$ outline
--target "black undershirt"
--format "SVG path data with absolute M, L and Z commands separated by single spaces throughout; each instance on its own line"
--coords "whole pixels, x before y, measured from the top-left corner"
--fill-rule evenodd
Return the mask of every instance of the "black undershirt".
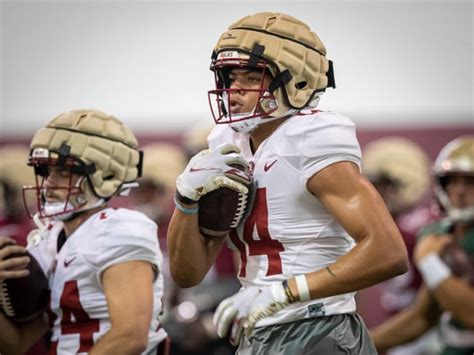
M 57 251 L 59 254 L 59 252 L 65 243 L 67 239 L 66 234 L 64 229 L 59 233 L 57 241 Z

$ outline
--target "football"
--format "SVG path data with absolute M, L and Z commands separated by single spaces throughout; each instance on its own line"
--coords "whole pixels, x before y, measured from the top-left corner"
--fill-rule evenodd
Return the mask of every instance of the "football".
M 45 311 L 48 302 L 49 294 L 48 281 L 41 267 L 35 258 L 27 251 L 26 256 L 30 257 L 30 261 L 26 268 L 29 270 L 29 275 L 25 277 L 5 280 L 0 283 L 0 303 L 2 312 L 12 321 L 20 323 L 29 321 Z M 12 254 L 6 259 L 18 256 L 23 256 L 25 255 Z
M 474 257 L 467 254 L 464 249 L 463 249 L 455 243 L 448 243 L 443 249 L 440 254 L 440 257 L 444 262 L 450 269 L 454 276 L 461 278 L 468 282 L 474 286 Z
M 212 191 L 201 197 L 199 201 L 198 222 L 201 234 L 208 239 L 212 239 L 226 236 L 231 229 L 237 227 L 247 216 L 252 207 L 255 190 L 253 179 L 247 167 L 242 166 L 238 164 L 230 164 L 234 174 L 241 177 L 245 175 L 248 180 L 244 183 L 248 190 L 248 193 L 240 193 L 232 189 L 225 187 Z
M 237 226 L 241 218 L 245 211 L 244 197 L 237 191 L 227 188 L 221 188 L 204 195 L 199 201 L 199 208 L 198 217 L 200 230 L 204 237 L 209 238 L 221 237 L 226 235 L 233 227 Z

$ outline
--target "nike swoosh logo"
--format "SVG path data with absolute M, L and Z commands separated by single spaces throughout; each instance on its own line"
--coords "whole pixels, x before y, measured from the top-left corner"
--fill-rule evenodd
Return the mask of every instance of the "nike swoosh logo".
M 73 257 L 73 258 L 67 261 L 68 260 L 64 260 L 64 266 L 67 267 L 77 258 L 75 257 Z
M 246 180 L 246 181 L 250 183 L 252 179 L 250 174 L 246 173 L 246 172 L 239 169 L 235 169 L 233 168 L 226 171 L 225 170 L 225 175 L 231 175 L 239 177 Z
M 190 172 L 194 172 L 208 170 L 221 170 L 217 168 L 190 168 Z
M 272 162 L 271 163 L 267 162 L 265 163 L 264 167 L 264 171 L 266 172 L 279 160 L 277 159 Z

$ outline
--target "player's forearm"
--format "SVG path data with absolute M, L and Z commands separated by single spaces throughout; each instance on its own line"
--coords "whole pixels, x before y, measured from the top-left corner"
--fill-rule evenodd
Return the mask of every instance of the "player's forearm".
M 222 238 L 210 241 L 206 241 L 201 235 L 198 228 L 198 224 L 197 215 L 187 215 L 179 211 L 175 210 L 168 229 L 167 239 L 171 274 L 176 283 L 181 287 L 190 287 L 199 284 L 205 276 L 215 259 L 224 241 Z
M 441 283 L 432 293 L 442 309 L 451 313 L 454 318 L 462 323 L 467 327 L 474 328 L 474 288 L 470 286 L 462 280 L 455 277 L 450 277 Z
M 47 329 L 46 325 L 41 318 L 38 318 L 21 326 L 19 326 L 9 320 L 0 312 L 0 354 L 4 355 L 23 354 L 45 333 Z
M 361 176 L 357 167 L 350 163 L 344 162 L 335 164 L 315 175 L 308 182 L 308 190 L 312 192 L 341 224 L 357 243 L 352 250 L 340 258 L 327 269 L 307 274 L 308 282 L 312 298 L 321 298 L 359 290 L 406 272 L 408 268 L 408 257 L 406 247 L 394 221 L 376 190 L 366 179 Z M 344 184 L 339 183 L 341 176 L 345 176 Z
M 0 354 L 21 354 L 21 339 L 20 332 L 19 328 L 10 321 L 0 312 Z
M 147 334 L 137 334 L 137 332 L 130 331 L 126 332 L 121 331 L 117 331 L 112 327 L 94 346 L 89 353 L 91 355 L 104 355 L 113 354 L 134 355 L 139 354 L 145 351 L 147 346 L 148 340 Z
M 407 266 L 406 251 L 394 245 L 389 245 L 383 244 L 374 239 L 368 237 L 363 239 L 348 253 L 326 268 L 312 273 L 306 274 L 306 278 L 311 298 L 316 299 L 356 291 L 370 286 L 405 272 Z M 295 282 L 291 278 L 289 284 L 290 288 L 298 295 L 298 290 L 294 288 Z
M 411 307 L 393 317 L 370 331 L 371 336 L 378 351 L 384 351 L 393 347 L 408 343 L 418 338 L 435 325 L 431 320 L 423 317 L 412 307 Z

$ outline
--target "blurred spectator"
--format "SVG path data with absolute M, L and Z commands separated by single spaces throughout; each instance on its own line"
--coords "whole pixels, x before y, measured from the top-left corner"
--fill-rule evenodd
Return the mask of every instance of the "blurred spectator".
M 380 292 L 380 304 L 385 314 L 384 318 L 395 314 L 412 304 L 415 299 L 417 291 L 421 283 L 421 278 L 413 264 L 413 252 L 418 231 L 422 227 L 434 219 L 427 198 L 430 185 L 430 162 L 427 156 L 417 144 L 405 138 L 399 137 L 388 137 L 379 139 L 368 144 L 363 151 L 363 160 L 362 164 L 364 173 L 374 185 L 382 197 L 397 225 L 404 239 L 410 257 L 410 268 L 408 272 L 376 286 L 372 290 L 361 292 L 358 301 L 363 302 L 363 297 L 370 297 L 370 292 Z M 432 333 L 412 344 L 406 345 L 399 349 L 392 349 L 389 353 L 390 355 L 401 354 L 431 354 L 437 346 L 436 334 Z M 367 312 L 362 312 L 364 317 L 371 317 Z M 372 306 L 370 312 L 375 311 Z

